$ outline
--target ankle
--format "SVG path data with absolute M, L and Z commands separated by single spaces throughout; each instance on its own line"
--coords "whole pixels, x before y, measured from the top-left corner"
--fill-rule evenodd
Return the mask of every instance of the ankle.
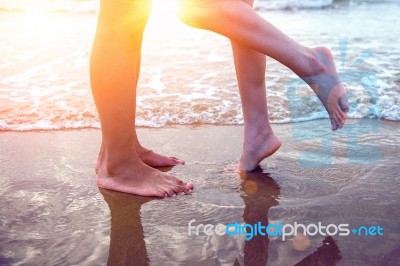
M 318 76 L 324 73 L 327 73 L 328 62 L 329 58 L 329 49 L 322 47 L 317 47 L 315 48 L 306 48 L 303 54 L 303 60 L 305 67 L 302 68 L 299 76 L 303 79 L 308 83 L 308 80 Z
M 122 171 L 128 167 L 134 166 L 140 163 L 140 159 L 134 150 L 130 152 L 128 151 L 117 151 L 117 152 L 102 150 L 102 155 L 99 159 L 99 168 L 108 176 L 117 176 Z
M 257 126 L 252 126 L 250 127 L 245 125 L 244 130 L 244 134 L 245 140 L 254 141 L 254 139 L 259 137 L 260 136 L 270 135 L 272 133 L 273 135 L 273 131 L 268 121 L 267 120 L 267 124 L 264 119 L 263 123 L 256 123 L 258 124 L 252 123 L 256 125 Z
M 252 130 L 246 133 L 245 132 L 244 144 L 243 146 L 245 151 L 246 150 L 250 152 L 257 150 L 260 143 L 271 138 L 271 136 L 275 135 L 272 129 L 269 124 L 268 125 L 263 127 L 262 129 L 256 130 Z
M 311 76 L 317 76 L 319 75 L 328 73 L 335 69 L 334 60 L 331 52 L 329 48 L 323 46 L 319 46 L 312 49 L 311 48 L 312 53 L 310 63 L 311 69 L 312 67 L 313 75 Z
M 139 155 L 143 155 L 151 152 L 152 151 L 144 147 L 138 142 L 137 142 L 134 147 L 135 147 L 136 153 Z

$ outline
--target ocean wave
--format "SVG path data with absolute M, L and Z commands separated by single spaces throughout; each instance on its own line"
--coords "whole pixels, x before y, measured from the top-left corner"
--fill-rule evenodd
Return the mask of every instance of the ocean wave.
M 51 12 L 60 12 L 75 13 L 79 14 L 84 13 L 96 13 L 99 9 L 99 0 L 59 0 L 55 1 L 43 0 L 39 0 L 33 4 L 31 0 L 0 0 L 0 10 L 7 11 L 21 12 L 34 10 L 38 11 Z
M 97 112 L 92 99 L 88 74 L 89 57 L 96 20 L 95 16 L 75 16 L 70 14 L 39 16 L 42 20 L 36 21 L 37 17 L 11 12 L 1 14 L 4 32 L 0 48 L 0 74 L 0 131 L 16 131 L 100 128 Z M 173 27 L 174 32 L 166 27 L 153 31 L 150 23 L 145 35 L 142 66 L 138 91 L 136 125 L 146 127 L 161 127 L 175 125 L 244 125 L 230 45 L 226 40 L 205 31 L 195 31 L 182 25 Z M 284 16 L 279 12 L 269 12 L 268 18 L 300 43 L 325 44 L 332 48 L 339 72 L 343 78 L 349 97 L 351 108 L 350 118 L 368 118 L 400 121 L 400 73 L 397 63 L 400 59 L 400 53 L 397 48 L 398 30 L 396 26 L 399 7 L 389 8 L 382 4 L 372 10 L 367 6 L 361 5 L 356 9 L 343 8 L 340 13 L 322 10 L 311 16 L 304 16 L 304 12 L 290 12 Z M 288 93 L 288 85 L 295 78 L 294 74 L 273 60 L 268 60 L 266 79 L 268 91 L 268 107 L 272 123 L 293 123 L 328 118 L 325 109 L 305 83 L 299 84 L 294 95 Z M 86 10 L 92 10 L 98 1 L 60 0 L 46 8 Z M 350 26 L 341 28 L 340 34 L 348 39 L 347 50 L 338 45 L 338 24 L 331 24 L 332 19 Z M 0 5 L 15 3 L 10 8 L 24 7 L 24 0 L 0 1 Z M 376 20 L 371 19 L 371 12 L 382 19 Z M 43 8 L 43 0 L 34 8 Z M 365 25 L 368 20 L 368 31 L 362 31 Z M 69 3 L 77 3 L 72 8 Z
M 308 9 L 317 9 L 324 8 L 332 6 L 334 1 L 332 0 L 304 0 L 300 1 L 296 0 L 256 0 L 254 4 L 254 7 L 259 10 L 285 10 Z
M 101 127 L 95 111 L 91 112 L 85 112 L 73 114 L 67 112 L 63 115 L 51 116 L 47 114 L 42 114 L 20 115 L 17 119 L 15 116 L 0 120 L 0 131 L 24 131 L 82 129 L 90 128 L 97 129 Z M 185 125 L 189 126 L 196 125 L 217 125 L 221 126 L 228 125 L 243 125 L 243 119 L 242 115 L 234 115 L 230 116 L 225 113 L 215 113 L 215 114 L 204 112 L 188 112 L 177 114 L 174 110 L 170 110 L 162 113 L 153 113 L 145 115 L 142 113 L 136 118 L 136 125 L 142 127 L 159 128 L 169 126 Z M 353 111 L 347 116 L 351 119 L 381 119 L 391 121 L 400 121 L 400 106 L 391 106 L 384 110 L 378 110 L 378 113 L 364 114 L 362 109 Z M 280 124 L 304 122 L 321 119 L 328 119 L 328 114 L 324 111 L 311 113 L 306 116 L 296 117 L 283 117 L 271 120 L 271 124 Z
M 55 1 L 45 0 L 38 0 L 33 4 L 31 0 L 0 0 L 0 10 L 7 11 L 24 11 L 33 9 L 50 12 L 60 12 L 83 13 L 96 13 L 99 9 L 99 0 L 59 0 Z M 317 9 L 330 7 L 336 2 L 333 0 L 255 0 L 254 7 L 259 10 L 278 10 L 287 9 L 291 10 L 304 9 Z M 376 2 L 372 1 L 349 0 L 350 3 L 371 2 Z
M 97 13 L 99 9 L 99 0 L 59 0 L 55 1 L 45 0 L 38 0 L 33 4 L 31 0 L 0 0 L 0 10 L 18 12 L 32 10 L 38 10 L 48 12 L 53 12 L 84 13 Z M 341 3 L 345 1 L 331 0 L 255 0 L 254 7 L 258 10 L 290 10 L 313 9 L 318 9 L 330 7 L 337 3 Z M 377 0 L 347 0 L 348 4 L 393 3 L 398 0 L 375 1 Z

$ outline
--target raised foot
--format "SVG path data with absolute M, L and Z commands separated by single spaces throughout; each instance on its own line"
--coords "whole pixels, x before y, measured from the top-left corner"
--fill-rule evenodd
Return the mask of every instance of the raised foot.
M 252 140 L 251 144 L 247 145 L 245 143 L 243 150 L 240 160 L 239 165 L 239 170 L 241 171 L 248 172 L 252 171 L 258 167 L 261 161 L 275 153 L 279 149 L 281 145 L 281 141 L 272 131 L 267 133 L 260 135 Z
M 309 72 L 304 79 L 317 95 L 327 111 L 331 120 L 331 127 L 333 131 L 342 128 L 347 118 L 347 112 L 349 111 L 349 107 L 346 92 L 337 72 L 331 51 L 325 47 L 318 47 L 311 49 L 310 66 Z
M 136 161 L 128 159 L 124 162 L 120 162 L 117 167 L 115 167 L 111 170 L 100 163 L 97 173 L 97 185 L 101 188 L 132 194 L 144 196 L 153 196 L 163 198 L 169 196 L 173 196 L 183 194 L 191 194 L 193 187 L 192 183 L 186 183 L 171 175 L 159 171 L 146 165 L 140 160 Z

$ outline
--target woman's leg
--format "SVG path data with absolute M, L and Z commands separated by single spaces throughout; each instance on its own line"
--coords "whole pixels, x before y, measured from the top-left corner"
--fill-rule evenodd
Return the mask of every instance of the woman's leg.
M 273 132 L 269 122 L 267 103 L 265 78 L 266 64 L 266 56 L 234 40 L 231 40 L 238 83 L 241 98 L 244 121 L 244 136 L 243 147 L 239 165 L 239 170 L 244 171 L 250 171 L 256 168 L 262 160 L 271 155 L 280 147 L 281 143 L 279 139 Z M 252 7 L 253 0 L 242 0 Z
M 309 48 L 301 45 L 286 35 L 261 17 L 247 4 L 241 0 L 181 0 L 182 4 L 182 8 L 179 15 L 182 21 L 194 27 L 210 30 L 223 35 L 242 44 L 269 56 L 283 64 L 289 68 L 307 83 L 315 92 L 327 110 L 331 119 L 332 129 L 335 130 L 342 127 L 347 117 L 346 113 L 349 109 L 347 101 L 346 93 L 337 73 L 334 64 L 333 58 L 329 50 L 323 47 Z
M 102 0 L 97 30 L 91 57 L 91 82 L 93 95 L 99 115 L 102 129 L 102 136 L 101 155 L 97 171 L 97 182 L 99 187 L 139 195 L 164 197 L 183 192 L 189 194 L 193 186 L 183 182 L 172 176 L 154 169 L 144 164 L 140 159 L 134 147 L 135 141 L 135 130 L 132 124 L 135 119 L 135 107 L 136 85 L 139 73 L 142 35 L 150 12 L 150 2 L 143 0 Z

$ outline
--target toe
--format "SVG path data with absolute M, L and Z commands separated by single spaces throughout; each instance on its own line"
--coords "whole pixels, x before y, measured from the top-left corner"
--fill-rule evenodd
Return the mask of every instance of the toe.
M 180 186 L 175 186 L 171 188 L 173 189 L 171 190 L 173 190 L 175 194 L 180 195 L 182 192 L 186 194 L 185 189 L 184 187 Z
M 185 165 L 185 161 L 175 157 L 170 157 L 175 164 L 176 165 Z
M 194 188 L 194 187 L 193 183 L 189 182 L 187 183 L 186 183 L 185 187 L 190 190 L 193 190 Z
M 342 123 L 343 121 L 341 113 L 337 110 L 339 109 L 336 109 L 332 111 L 332 113 L 331 118 L 333 119 L 335 124 L 338 125 Z
M 185 193 L 186 194 L 190 194 L 190 190 L 194 187 L 193 186 L 191 183 L 187 183 L 181 180 L 174 177 L 174 179 L 172 183 L 174 191 L 179 194 L 181 192 Z
M 336 131 L 338 127 L 337 126 L 336 122 L 332 117 L 331 119 L 331 127 L 332 131 Z
M 347 113 L 348 111 L 349 113 L 350 108 L 349 108 L 347 95 L 346 93 L 342 95 L 339 99 L 339 104 L 342 111 Z
M 168 197 L 173 197 L 171 196 L 175 195 L 175 193 L 171 188 L 168 188 L 164 189 L 164 190 Z
M 154 192 L 154 196 L 161 198 L 164 198 L 168 196 L 165 192 L 161 190 L 158 190 Z
M 336 118 L 338 123 L 340 124 L 344 124 L 346 120 L 347 116 L 345 112 L 343 112 L 339 107 L 336 112 Z
M 186 183 L 185 186 L 179 186 L 181 192 L 182 192 L 187 195 L 190 195 L 192 192 L 193 186 L 189 187 L 188 187 Z
M 153 190 L 153 195 L 151 195 L 157 197 L 161 198 L 164 198 L 168 196 L 168 194 L 164 191 L 166 190 L 159 188 L 157 188 Z
M 193 184 L 191 182 L 187 183 L 181 180 L 176 178 L 175 182 L 174 183 L 179 186 L 184 187 L 188 190 L 189 189 L 193 189 Z

